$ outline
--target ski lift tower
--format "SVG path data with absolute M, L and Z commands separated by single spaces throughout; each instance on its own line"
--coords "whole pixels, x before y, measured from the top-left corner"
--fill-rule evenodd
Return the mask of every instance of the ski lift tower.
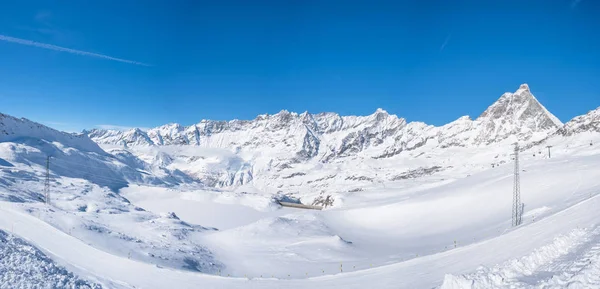
M 515 146 L 514 151 L 514 158 L 515 162 L 514 177 L 513 198 L 512 213 L 512 226 L 515 227 L 520 225 L 522 221 L 522 214 L 523 206 L 521 202 L 520 195 L 520 179 L 519 156 L 519 147 L 518 143 L 514 143 Z
M 553 146 L 549 145 L 545 147 L 549 148 L 548 149 L 548 158 L 551 158 L 551 151 L 550 150 L 552 147 Z
M 44 183 L 44 193 L 45 201 L 46 205 L 50 205 L 50 173 L 49 169 L 50 165 L 50 160 L 51 156 L 47 156 L 46 161 L 46 171 Z

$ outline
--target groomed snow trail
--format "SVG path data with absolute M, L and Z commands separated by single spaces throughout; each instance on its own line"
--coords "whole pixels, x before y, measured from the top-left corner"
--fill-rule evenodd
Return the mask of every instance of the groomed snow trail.
M 559 266 L 556 268 L 552 268 L 558 273 L 550 279 L 542 282 L 536 287 L 545 289 L 556 288 L 600 288 L 600 238 L 597 237 L 592 247 L 587 250 L 587 252 L 572 262 L 566 263 L 565 266 Z
M 441 289 L 472 289 L 497 288 L 600 288 L 600 226 L 592 230 L 582 229 L 575 229 L 571 233 L 555 238 L 554 242 L 538 249 L 528 255 L 518 259 L 514 259 L 492 268 L 481 267 L 476 272 L 458 276 L 446 275 Z

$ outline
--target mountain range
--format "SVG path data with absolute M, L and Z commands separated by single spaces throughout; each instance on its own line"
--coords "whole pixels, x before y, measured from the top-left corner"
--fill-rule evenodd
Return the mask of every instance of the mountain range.
M 453 156 L 446 154 L 439 156 L 444 151 L 496 148 L 507 153 L 492 155 L 470 162 L 470 166 L 497 165 L 508 161 L 511 144 L 518 142 L 526 149 L 543 144 L 556 137 L 563 138 L 589 132 L 600 132 L 600 108 L 578 117 L 564 124 L 550 112 L 535 98 L 527 84 L 523 84 L 513 93 L 505 93 L 474 120 L 467 115 L 442 126 L 429 125 L 422 122 L 411 122 L 380 109 L 367 116 L 343 116 L 330 112 L 314 114 L 306 112 L 300 114 L 284 110 L 272 115 L 260 115 L 252 120 L 215 121 L 205 120 L 189 126 L 173 123 L 146 130 L 136 128 L 124 131 L 97 129 L 87 130 L 80 134 L 63 133 L 25 119 L 18 119 L 0 114 L 0 142 L 31 143 L 35 141 L 44 141 L 45 151 L 30 161 L 42 166 L 45 160 L 42 155 L 62 155 L 57 161 L 77 161 L 78 156 L 85 158 L 89 165 L 108 170 L 110 180 L 120 180 L 116 183 L 98 179 L 98 183 L 120 187 L 121 182 L 183 183 L 198 182 L 210 187 L 237 187 L 250 184 L 261 191 L 310 191 L 312 195 L 325 190 L 331 182 L 343 183 L 347 190 L 360 189 L 360 182 L 384 182 L 408 176 L 418 177 L 421 173 L 430 174 L 453 166 Z M 56 147 L 57 143 L 78 152 L 79 156 Z M 78 171 L 64 171 L 72 175 L 90 178 Z M 400 166 L 389 166 L 390 161 Z
M 472 121 L 467 115 L 439 128 L 420 122 L 408 122 L 381 109 L 368 116 L 341 116 L 335 113 L 325 113 L 313 114 L 306 112 L 299 114 L 284 110 L 274 115 L 260 115 L 253 120 L 243 120 L 221 121 L 203 120 L 194 125 L 184 126 L 176 123 L 168 124 L 147 130 L 136 128 L 125 131 L 94 129 L 85 132 L 91 139 L 100 144 L 111 144 L 127 146 L 152 145 L 190 145 L 252 151 L 276 146 L 281 143 L 286 146 L 291 158 L 302 160 L 319 157 L 329 160 L 366 151 L 373 147 L 383 147 L 384 155 L 372 155 L 376 157 L 386 157 L 421 146 L 431 140 L 436 141 L 439 147 L 488 145 L 513 137 L 515 141 L 527 142 L 533 140 L 538 140 L 562 127 L 563 123 L 551 113 L 533 96 L 527 84 L 522 84 L 515 93 L 505 93 L 476 119 Z
M 83 132 L 91 139 L 100 145 L 133 149 L 144 147 L 155 147 L 184 146 L 206 149 L 220 149 L 229 151 L 239 157 L 234 166 L 225 168 L 214 177 L 215 173 L 201 164 L 199 169 L 192 163 L 203 160 L 183 154 L 187 162 L 186 166 L 173 166 L 212 186 L 224 187 L 242 185 L 261 177 L 270 179 L 267 185 L 273 185 L 283 177 L 310 173 L 305 171 L 295 171 L 294 167 L 309 170 L 320 164 L 338 164 L 367 159 L 387 159 L 418 150 L 426 154 L 435 150 L 457 148 L 478 148 L 501 145 L 506 147 L 517 141 L 524 145 L 543 142 L 549 137 L 558 133 L 564 136 L 585 131 L 598 130 L 598 110 L 576 118 L 565 125 L 541 104 L 531 92 L 528 84 L 523 84 L 513 93 L 505 93 L 474 120 L 467 115 L 443 126 L 428 125 L 422 122 L 409 122 L 380 108 L 369 116 L 344 116 L 334 113 L 323 113 L 313 114 L 306 112 L 300 114 L 284 110 L 272 115 L 260 115 L 252 120 L 240 120 L 224 121 L 202 120 L 197 124 L 186 126 L 174 123 L 146 130 L 137 128 L 125 131 L 94 129 Z

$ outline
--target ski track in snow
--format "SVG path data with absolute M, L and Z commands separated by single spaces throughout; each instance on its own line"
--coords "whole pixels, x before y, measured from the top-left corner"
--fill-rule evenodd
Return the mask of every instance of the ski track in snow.
M 596 240 L 591 248 L 582 256 L 573 262 L 569 263 L 565 266 L 561 266 L 557 268 L 552 268 L 556 274 L 549 280 L 542 282 L 536 287 L 545 289 L 572 288 L 600 288 L 600 240 Z
M 595 288 L 600 285 L 599 281 L 600 267 L 600 227 L 596 227 L 590 230 L 586 229 L 575 229 L 571 233 L 558 237 L 550 244 L 539 248 L 527 256 L 511 260 L 491 268 L 481 267 L 476 272 L 458 276 L 446 275 L 444 282 L 440 289 L 472 289 L 495 288 Z

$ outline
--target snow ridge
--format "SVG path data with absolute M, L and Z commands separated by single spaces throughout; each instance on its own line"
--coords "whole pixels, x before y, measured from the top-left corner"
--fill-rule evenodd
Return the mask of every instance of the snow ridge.
M 524 144 L 539 141 L 556 132 L 563 124 L 542 106 L 530 91 L 528 84 L 522 84 L 515 93 L 505 93 L 475 120 L 465 115 L 444 126 L 435 126 L 415 121 L 409 122 L 382 109 L 377 109 L 373 114 L 365 116 L 344 116 L 330 112 L 314 114 L 306 112 L 300 114 L 283 110 L 273 115 L 263 114 L 251 120 L 214 121 L 206 119 L 188 127 L 173 123 L 143 131 L 139 129 L 120 131 L 96 129 L 84 132 L 94 141 L 104 146 L 119 146 L 125 149 L 144 150 L 143 154 L 160 152 L 159 147 L 189 147 L 207 149 L 221 149 L 232 153 L 236 156 L 216 170 L 209 168 L 211 160 L 198 158 L 192 150 L 178 149 L 177 155 L 172 155 L 173 162 L 166 164 L 154 155 L 147 156 L 155 166 L 177 168 L 208 185 L 217 187 L 240 186 L 251 182 L 258 187 L 268 186 L 281 188 L 280 184 L 273 182 L 282 176 L 293 175 L 294 172 L 282 172 L 295 167 L 347 163 L 354 160 L 387 159 L 419 150 L 430 152 L 452 148 L 475 148 L 493 145 L 507 146 L 517 141 Z
M 451 123 L 438 128 L 419 122 L 407 123 L 405 119 L 391 115 L 381 108 L 369 116 L 341 116 L 335 113 L 325 113 L 313 114 L 306 112 L 299 114 L 283 110 L 273 115 L 260 115 L 250 121 L 243 120 L 221 121 L 202 120 L 200 123 L 186 127 L 178 124 L 168 124 L 144 132 L 138 129 L 126 131 L 103 130 L 97 129 L 85 132 L 98 144 L 129 145 L 195 145 L 205 147 L 252 151 L 266 149 L 285 156 L 287 160 L 300 161 L 317 157 L 327 162 L 340 158 L 364 154 L 371 157 L 384 158 L 423 146 L 429 141 L 436 141 L 440 147 L 465 147 L 486 145 L 502 141 L 514 135 L 518 141 L 538 140 L 557 130 L 562 124 L 558 119 L 544 108 L 531 93 L 527 84 L 523 84 L 515 93 L 505 93 L 478 118 L 474 122 L 467 117 L 462 117 Z M 293 153 L 285 155 L 285 151 Z
M 11 116 L 0 113 L 0 142 L 8 142 L 17 141 L 25 139 L 42 139 L 51 142 L 57 142 L 69 147 L 73 147 L 82 151 L 98 153 L 106 155 L 106 153 L 93 141 L 85 134 L 72 134 L 58 131 L 43 125 L 24 118 L 19 119 Z
M 570 136 L 577 133 L 586 132 L 600 132 L 600 106 L 598 108 L 589 112 L 585 115 L 579 116 L 566 123 L 557 133 L 558 134 L 564 136 Z

